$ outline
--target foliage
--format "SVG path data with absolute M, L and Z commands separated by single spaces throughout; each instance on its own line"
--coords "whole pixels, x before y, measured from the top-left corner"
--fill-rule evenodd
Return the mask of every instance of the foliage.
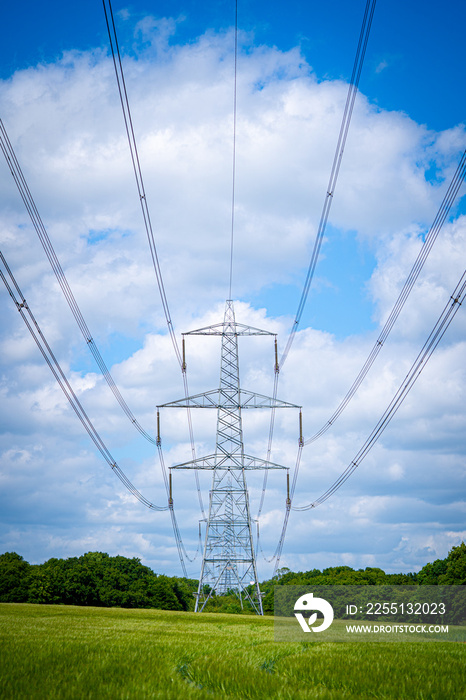
M 363 569 L 355 570 L 348 566 L 339 566 L 327 568 L 322 571 L 315 569 L 305 572 L 293 572 L 285 568 L 278 570 L 276 576 L 262 584 L 264 612 L 273 613 L 274 587 L 278 585 L 310 585 L 314 586 L 337 585 L 447 585 L 466 585 L 466 546 L 464 542 L 458 546 L 452 548 L 446 559 L 436 561 L 423 567 L 419 573 L 395 574 L 386 574 L 381 568 L 367 567 Z
M 101 552 L 88 552 L 82 556 L 65 559 L 52 558 L 40 565 L 30 565 L 17 553 L 7 553 L 0 555 L 0 602 L 20 602 L 132 608 L 155 608 L 167 610 L 193 610 L 198 581 L 156 574 L 137 558 L 113 557 Z M 273 613 L 273 594 L 275 585 L 354 585 L 363 586 L 386 585 L 448 585 L 455 584 L 466 585 L 466 546 L 464 542 L 452 549 L 444 560 L 437 560 L 424 566 L 418 574 L 386 574 L 381 568 L 371 567 L 355 570 L 348 566 L 339 566 L 302 572 L 294 572 L 285 567 L 278 570 L 276 576 L 262 583 L 264 613 Z M 247 603 L 242 607 L 235 593 L 223 596 L 212 596 L 206 607 L 207 612 L 248 614 L 252 612 Z M 255 587 L 249 587 L 249 593 L 253 595 Z
M 6 552 L 0 556 L 0 601 L 5 602 L 26 602 L 28 599 L 28 593 L 30 573 L 31 568 L 28 562 L 24 561 L 23 557 L 13 552 Z
M 17 554 L 8 553 L 0 556 L 0 602 L 21 602 L 76 605 L 89 605 L 109 607 L 150 608 L 158 608 L 168 610 L 188 610 L 193 608 L 193 593 L 197 587 L 196 581 L 158 575 L 142 564 L 138 558 L 112 557 L 102 552 L 89 552 L 80 557 L 64 559 L 53 558 L 40 565 L 30 565 Z
M 23 604 L 1 604 L 0 609 L 0 697 L 4 700 L 23 698 L 66 700 L 74 698 L 93 700 L 159 699 L 238 700 L 303 700 L 313 698 L 324 700 L 362 700 L 368 698 L 415 700 L 439 700 L 464 697 L 465 645 L 445 642 L 425 643 L 370 643 L 274 642 L 272 619 L 221 614 L 196 615 L 188 612 Z
M 463 541 L 459 546 L 453 547 L 445 560 L 436 560 L 432 563 L 426 564 L 417 575 L 417 582 L 422 584 L 433 585 L 450 585 L 454 584 L 461 585 L 466 585 L 466 545 Z

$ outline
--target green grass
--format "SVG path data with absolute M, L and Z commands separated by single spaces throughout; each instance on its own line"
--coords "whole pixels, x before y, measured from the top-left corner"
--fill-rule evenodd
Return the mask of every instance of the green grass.
M 456 699 L 466 698 L 465 685 L 466 646 L 453 643 L 277 643 L 273 641 L 273 619 L 210 613 L 200 614 L 152 610 L 138 610 L 16 604 L 0 604 L 0 698 L 56 698 L 97 699 L 194 698 L 214 700 L 218 698 L 299 700 L 304 697 L 326 700 L 381 698 Z

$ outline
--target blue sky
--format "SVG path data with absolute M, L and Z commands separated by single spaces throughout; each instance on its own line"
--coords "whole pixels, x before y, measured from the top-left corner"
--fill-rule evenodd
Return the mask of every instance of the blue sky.
M 407 3 L 378 1 L 354 114 L 325 240 L 299 333 L 281 376 L 280 397 L 303 406 L 307 436 L 325 423 L 357 375 L 408 274 L 466 144 L 463 39 L 465 3 Z M 0 54 L 0 113 L 43 219 L 86 320 L 121 391 L 142 423 L 153 432 L 156 405 L 182 397 L 183 390 L 164 322 L 144 234 L 110 59 L 103 9 L 97 0 L 74 5 L 25 3 L 5 7 Z M 365 3 L 239 3 L 238 113 L 234 295 L 239 321 L 277 331 L 283 348 L 298 304 L 326 190 Z M 234 3 L 113 3 L 114 8 L 138 143 L 165 284 L 177 334 L 220 320 L 227 291 L 231 180 Z M 464 539 L 465 402 L 464 321 L 460 312 L 429 366 L 372 455 L 333 499 L 311 513 L 292 515 L 282 563 L 298 570 L 339 564 L 380 566 L 388 571 L 416 570 Z M 139 557 L 157 571 L 180 573 L 167 517 L 147 512 L 126 494 L 88 441 L 30 341 L 6 292 L 2 290 L 0 467 L 3 481 L 0 551 L 17 551 L 33 562 L 95 549 Z M 164 501 L 160 472 L 152 447 L 135 433 L 108 392 L 74 324 L 4 163 L 0 167 L 0 245 L 33 311 L 114 455 L 140 490 L 159 503 Z M 349 463 L 396 391 L 462 272 L 466 237 L 463 200 L 459 199 L 377 364 L 333 431 L 304 451 L 296 504 L 315 500 Z M 269 347 L 245 343 L 240 362 L 245 389 L 271 393 L 273 356 Z M 189 340 L 189 379 L 192 393 L 214 388 L 218 380 L 218 346 Z M 273 551 L 284 500 L 282 483 L 272 480 L 261 523 L 264 547 Z M 167 463 L 179 462 L 189 450 L 184 416 L 163 416 Z M 177 480 L 178 517 L 188 547 L 195 548 L 199 516 L 191 502 L 192 485 Z M 277 423 L 276 462 L 295 464 L 297 422 L 286 416 Z M 247 451 L 263 452 L 268 433 L 266 416 L 245 420 Z M 209 450 L 214 439 L 215 416 L 195 416 L 197 450 Z M 250 479 L 253 508 L 260 494 L 260 481 Z M 261 562 L 260 574 L 267 577 L 271 567 Z
M 464 99 L 458 87 L 464 75 L 462 48 L 462 30 L 465 12 L 464 4 L 458 0 L 447 0 L 441 8 L 434 2 L 392 0 L 378 2 L 363 82 L 370 97 L 384 108 L 404 111 L 417 121 L 438 130 L 462 121 L 464 115 Z M 356 39 L 361 25 L 364 3 L 335 2 L 331 11 L 322 3 L 284 3 L 275 2 L 244 2 L 239 5 L 239 22 L 241 30 L 253 32 L 258 43 L 273 44 L 286 51 L 298 44 L 320 78 L 350 78 Z M 3 9 L 4 27 L 0 52 L 0 71 L 3 78 L 9 77 L 15 70 L 58 58 L 62 51 L 74 48 L 85 50 L 106 45 L 107 37 L 101 4 L 96 0 L 84 0 L 76 5 L 67 5 L 53 0 L 41 5 L 25 0 L 19 8 L 10 4 Z M 134 44 L 132 29 L 134 21 L 148 15 L 168 16 L 183 19 L 178 26 L 176 42 L 192 41 L 207 29 L 226 29 L 232 25 L 234 14 L 233 2 L 223 1 L 218 3 L 176 2 L 158 2 L 156 8 L 151 2 L 115 3 L 114 10 L 126 9 L 132 21 L 119 24 L 119 38 L 125 50 L 131 50 Z

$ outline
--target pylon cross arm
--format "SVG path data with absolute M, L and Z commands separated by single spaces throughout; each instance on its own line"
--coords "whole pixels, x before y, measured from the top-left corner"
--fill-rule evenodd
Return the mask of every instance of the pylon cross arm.
M 234 470 L 271 469 L 287 469 L 287 467 L 252 456 L 243 454 L 239 454 L 236 459 L 234 455 L 225 455 L 213 454 L 190 461 L 172 466 L 171 469 L 198 469 L 228 471 Z
M 242 389 L 238 392 L 229 392 L 222 389 L 216 389 L 157 406 L 157 408 L 223 408 L 227 409 L 274 408 L 300 408 L 300 406 L 282 401 L 278 399 Z
M 202 335 L 235 336 L 246 336 L 259 335 L 276 336 L 276 333 L 251 327 L 240 323 L 223 322 L 206 327 L 184 333 L 182 335 Z

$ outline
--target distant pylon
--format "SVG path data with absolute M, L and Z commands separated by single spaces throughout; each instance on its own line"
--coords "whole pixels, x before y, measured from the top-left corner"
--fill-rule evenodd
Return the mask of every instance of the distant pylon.
M 252 408 L 300 408 L 295 405 L 241 389 L 239 375 L 238 336 L 265 335 L 274 337 L 273 333 L 236 323 L 232 300 L 227 300 L 223 322 L 183 334 L 188 335 L 213 335 L 222 337 L 220 381 L 220 388 L 157 407 L 217 408 L 216 450 L 214 454 L 173 466 L 172 469 L 202 469 L 213 470 L 213 474 L 200 579 L 196 600 L 195 611 L 203 611 L 212 594 L 221 595 L 233 590 L 238 596 L 242 605 L 246 599 L 256 613 L 262 615 L 263 611 L 255 558 L 252 523 L 245 470 L 287 469 L 280 465 L 244 454 L 241 410 Z

